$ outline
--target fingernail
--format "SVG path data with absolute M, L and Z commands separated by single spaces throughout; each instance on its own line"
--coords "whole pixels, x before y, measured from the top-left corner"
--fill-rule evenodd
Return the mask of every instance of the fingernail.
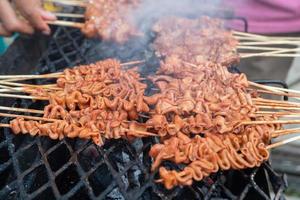
M 44 30 L 46 31 L 42 31 L 42 34 L 46 35 L 50 35 L 51 31 L 49 30 Z
M 42 9 L 41 14 L 44 19 L 51 20 L 56 20 L 56 16 L 52 13 L 48 11 L 43 10 Z

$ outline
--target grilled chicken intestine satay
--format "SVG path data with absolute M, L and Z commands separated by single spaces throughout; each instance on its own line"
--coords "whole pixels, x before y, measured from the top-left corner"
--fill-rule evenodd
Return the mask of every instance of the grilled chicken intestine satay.
M 138 123 L 134 121 L 130 122 L 123 120 L 126 119 L 126 115 L 114 112 L 115 113 L 103 113 L 101 114 L 97 113 L 97 117 L 93 120 L 92 116 L 83 116 L 76 120 L 72 118 L 68 120 L 58 120 L 54 122 L 44 123 L 39 122 L 31 120 L 27 121 L 22 118 L 16 118 L 10 122 L 10 126 L 14 134 L 29 134 L 32 136 L 47 136 L 54 140 L 60 140 L 66 137 L 71 138 L 91 139 L 96 145 L 102 146 L 104 143 L 103 139 L 121 139 L 119 138 L 129 139 L 145 137 L 149 136 L 142 133 L 147 131 L 146 125 Z M 91 114 L 95 114 L 95 110 L 94 112 Z
M 91 0 L 87 5 L 85 15 L 85 23 L 81 31 L 88 37 L 99 38 L 104 40 L 115 41 L 119 43 L 123 43 L 127 41 L 131 36 L 142 35 L 138 30 L 134 21 L 130 16 L 131 13 L 136 9 L 137 9 L 140 3 L 140 0 L 120 0 L 116 1 L 96 0 Z
M 198 66 L 204 65 L 208 62 L 212 62 L 217 64 L 221 64 L 225 66 L 229 66 L 240 61 L 237 52 L 238 41 L 233 37 L 232 32 L 226 29 L 222 20 L 205 17 L 193 19 L 173 16 L 160 19 L 153 27 L 153 31 L 157 34 L 157 36 L 154 42 L 154 48 L 159 56 L 162 56 L 167 58 L 172 57 L 182 61 L 188 62 Z M 171 69 L 167 67 L 168 63 L 169 62 L 163 61 L 164 65 L 162 70 L 167 71 Z M 185 68 L 190 68 L 187 66 L 180 66 L 183 68 L 177 68 L 177 72 L 185 72 Z
M 154 159 L 152 166 L 152 171 L 158 168 L 164 160 L 168 160 L 178 164 L 185 164 L 186 166 L 182 171 L 170 170 L 161 166 L 159 170 L 161 179 L 167 189 L 171 189 L 175 186 L 191 185 L 193 181 L 199 181 L 203 178 L 219 170 L 238 169 L 252 168 L 260 165 L 269 158 L 269 153 L 266 147 L 270 141 L 272 132 L 279 129 L 279 126 L 271 125 L 258 125 L 256 126 L 247 126 L 238 134 L 231 133 L 224 135 L 216 133 L 212 133 L 202 137 L 198 135 L 192 138 L 182 133 L 178 133 L 177 136 L 172 137 L 161 144 L 157 144 L 152 147 L 149 153 Z
M 180 129 L 182 132 L 198 134 L 208 131 L 216 131 L 222 134 L 231 131 L 241 122 L 246 120 L 250 120 L 257 109 L 252 100 L 251 94 L 247 92 L 248 82 L 245 74 L 232 74 L 228 72 L 226 67 L 220 66 L 216 68 L 211 67 L 199 69 L 192 74 L 188 74 L 185 78 L 180 75 L 175 75 L 175 77 L 168 75 L 158 75 L 151 78 L 160 91 L 152 98 L 152 102 L 155 106 L 147 123 L 153 125 L 161 136 L 165 136 L 169 134 L 174 135 L 173 131 L 170 127 L 176 127 L 178 132 Z M 176 125 L 180 121 L 185 123 L 183 127 Z M 220 72 L 223 67 L 224 72 Z

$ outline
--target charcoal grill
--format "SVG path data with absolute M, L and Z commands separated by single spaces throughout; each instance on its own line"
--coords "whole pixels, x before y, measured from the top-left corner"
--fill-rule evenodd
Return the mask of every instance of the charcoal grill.
M 261 167 L 248 170 L 219 172 L 189 187 L 178 188 L 168 191 L 154 181 L 157 177 L 157 173 L 150 173 L 151 159 L 148 154 L 151 145 L 157 142 L 156 139 L 149 138 L 145 139 L 138 139 L 130 143 L 123 140 L 108 140 L 102 148 L 98 147 L 89 141 L 65 139 L 61 141 L 55 141 L 42 137 L 32 137 L 24 135 L 15 136 L 9 129 L 0 129 L 0 199 L 116 199 L 121 200 L 182 199 L 271 199 L 271 192 L 274 199 L 285 199 L 283 192 L 287 186 L 285 175 L 278 174 L 273 170 L 269 162 L 264 163 Z M 147 42 L 143 41 L 131 41 L 119 48 L 114 44 L 103 42 L 99 43 L 89 40 L 85 40 L 79 31 L 61 27 L 56 29 L 54 36 L 50 39 L 48 48 L 39 60 L 38 69 L 31 72 L 36 74 L 60 71 L 67 67 L 90 62 L 110 57 L 115 57 L 125 61 L 145 58 L 149 61 L 140 69 L 142 73 L 147 74 L 154 73 L 155 69 L 148 66 L 154 66 L 157 61 Z M 43 105 L 26 100 L 10 101 L 12 106 L 38 109 L 42 109 Z M 237 68 L 232 66 L 231 71 L 238 72 Z M 4 119 L 1 123 L 7 123 L 9 119 Z M 169 163 L 165 163 L 171 167 L 176 167 Z M 1 71 L 4 66 L 0 66 Z M 41 84 L 46 82 L 36 82 Z

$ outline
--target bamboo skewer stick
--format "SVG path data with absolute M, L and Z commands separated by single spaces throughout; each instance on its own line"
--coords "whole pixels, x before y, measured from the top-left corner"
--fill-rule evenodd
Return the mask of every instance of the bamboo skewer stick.
M 30 96 L 22 95 L 8 94 L 0 93 L 0 97 L 13 98 L 29 99 L 34 100 L 49 100 L 48 98 L 44 97 L 40 97 Z
M 258 87 L 259 88 L 273 90 L 277 90 L 286 92 L 298 94 L 300 95 L 300 91 L 291 89 L 281 88 L 277 87 L 269 86 L 262 85 L 254 82 L 250 82 L 249 80 L 249 84 L 252 86 Z
M 233 34 L 245 36 L 257 38 L 267 38 L 267 36 L 261 35 L 250 33 L 243 32 L 237 31 L 232 31 Z
M 270 109 L 283 110 L 300 110 L 300 108 L 298 107 L 289 107 L 279 106 L 273 105 L 275 106 L 271 105 L 257 105 L 258 108 L 266 109 Z
M 254 87 L 265 89 L 263 90 L 257 90 L 257 92 L 265 93 L 270 94 L 278 95 L 283 96 L 294 97 L 296 99 L 300 99 L 300 91 L 290 89 L 280 88 L 276 87 L 268 86 L 263 85 L 248 81 L 251 86 L 256 86 Z
M 271 144 L 266 147 L 268 149 L 270 149 L 284 145 L 295 141 L 300 140 L 300 136 L 296 136 L 296 137 L 291 138 L 275 143 Z
M 46 74 L 34 75 L 0 75 L 0 81 L 2 78 L 2 81 L 9 82 L 13 81 L 17 81 L 21 80 L 21 81 L 25 80 L 36 79 L 53 78 L 57 78 L 64 77 L 63 74 L 63 72 L 57 72 L 55 73 Z M 147 62 L 144 60 L 138 60 L 134 61 L 131 61 L 119 64 L 122 66 L 127 66 L 141 64 Z
M 11 82 L 1 81 L 0 79 L 0 84 L 2 85 L 17 86 L 26 87 L 41 88 L 45 88 L 49 89 L 52 88 L 56 88 L 57 86 L 56 84 L 40 85 L 34 85 L 30 84 L 18 83 Z
M 68 13 L 52 13 L 56 16 L 59 17 L 63 17 L 78 18 L 84 18 L 85 17 L 84 14 L 80 14 Z
M 7 117 L 14 118 L 18 118 L 18 117 L 31 120 L 44 121 L 52 122 L 61 121 L 61 120 L 47 118 L 39 117 L 32 116 L 20 115 L 12 114 L 4 113 L 0 113 L 0 117 Z
M 159 135 L 150 132 L 135 130 L 133 132 L 133 130 L 122 128 L 122 130 L 130 132 L 132 132 L 147 136 L 157 136 Z
M 278 100 L 274 100 L 261 98 L 252 98 L 253 101 L 258 102 L 263 102 L 274 103 L 278 103 L 291 105 L 300 106 L 300 103 L 287 101 Z
M 241 58 L 245 58 L 258 57 L 294 57 L 292 58 L 296 57 L 300 57 L 300 54 L 274 54 L 270 53 L 270 54 L 263 52 L 263 54 L 247 54 L 241 55 Z
M 4 91 L 11 91 L 20 92 L 20 89 L 16 88 L 17 87 L 13 87 L 2 85 L 0 85 L 0 88 L 4 89 Z
M 300 124 L 300 120 L 265 120 L 261 121 L 245 121 L 240 123 L 239 125 L 254 125 L 269 124 Z
M 0 93 L 24 93 L 24 91 L 22 90 L 18 90 L 18 88 L 13 88 L 15 89 L 0 89 Z
M 43 114 L 44 114 L 44 111 L 42 110 L 28 109 L 20 108 L 8 107 L 0 106 L 0 110 L 11 111 L 21 112 L 28 113 Z
M 279 112 L 269 111 L 258 111 L 253 114 L 256 116 L 273 116 L 285 118 L 294 117 L 292 118 L 300 117 L 300 113 L 298 112 L 286 112 L 288 111 L 283 112 L 277 111 Z
M 284 111 L 286 112 L 281 112 L 267 111 L 256 111 L 255 114 L 259 114 L 274 115 L 289 115 L 300 114 L 296 112 Z
M 263 106 L 269 106 L 267 105 L 274 106 L 287 107 L 291 107 L 300 108 L 300 107 L 299 105 L 289 104 L 279 103 L 265 102 L 261 102 L 253 101 L 255 102 L 254 105 Z
M 269 117 L 276 116 L 282 118 L 288 119 L 295 118 L 300 118 L 300 114 L 296 115 L 297 114 L 292 115 L 294 114 L 286 115 L 278 115 L 274 114 L 276 115 L 272 114 L 274 115 L 260 114 L 255 114 L 255 117 L 267 117 L 265 116 Z
M 19 87 L 15 87 L 13 88 L 5 89 L 0 89 L 0 93 L 9 93 L 7 94 L 12 93 L 30 93 L 28 94 L 35 92 L 37 88 L 33 88 Z M 55 92 L 63 89 L 59 88 L 42 88 L 43 90 L 48 91 Z M 0 87 L 1 88 L 1 85 Z
M 131 61 L 124 63 L 121 64 L 121 66 L 128 66 L 132 65 L 141 64 L 146 62 L 146 60 L 138 60 L 134 61 Z
M 6 124 L 0 123 L 0 127 L 6 128 L 10 128 L 10 124 Z
M 32 79 L 47 78 L 56 78 L 63 74 L 62 72 L 60 72 L 56 73 L 45 74 L 37 75 L 0 75 L 0 79 L 8 79 L 21 78 L 23 80 L 22 78 L 26 79 L 28 78 Z
M 22 88 L 13 88 L 11 89 L 0 89 L 0 93 L 3 94 L 1 93 L 6 94 L 12 94 L 21 93 L 25 93 L 27 92 Z M 28 90 L 26 91 L 28 92 L 30 91 Z
M 279 39 L 294 40 L 300 40 L 300 37 L 294 37 L 278 36 L 269 36 L 256 34 L 252 33 L 248 33 L 237 31 L 233 31 L 231 32 L 235 35 L 247 37 L 259 39 L 263 39 L 267 40 L 274 39 Z
M 259 38 L 250 36 L 234 35 L 233 36 L 234 38 L 238 40 L 239 40 L 240 43 L 247 42 L 245 41 L 262 42 L 278 41 L 299 42 L 300 40 L 300 38 L 296 37 L 292 38 L 294 37 L 289 38 L 283 37 L 278 37 L 266 36 L 266 38 Z
M 232 36 L 240 42 L 238 43 L 242 43 L 248 41 L 258 42 L 273 41 L 288 41 L 288 42 L 292 41 L 299 42 L 300 40 L 300 38 L 294 37 L 296 38 L 283 38 L 285 37 L 281 38 L 276 38 L 268 36 L 268 38 L 258 38 L 246 36 L 238 35 L 236 35 Z
M 252 46 L 245 46 L 241 45 L 236 48 L 240 49 L 255 50 L 265 50 L 270 51 L 285 50 L 290 50 L 291 52 L 295 52 L 293 51 L 297 52 L 298 50 L 294 48 L 284 48 L 272 47 L 268 47 Z
M 263 103 L 274 104 L 278 104 L 286 106 L 289 106 L 300 107 L 300 104 L 296 102 L 292 102 L 288 101 L 280 100 L 263 99 L 262 97 L 262 99 L 258 98 L 252 98 L 252 101 L 255 103 Z
M 280 107 L 295 108 L 300 108 L 299 106 L 295 105 L 286 104 L 278 103 L 262 102 L 255 102 L 254 106 L 255 105 L 260 106 L 273 106 L 278 107 L 276 106 Z
M 300 133 L 300 128 L 294 128 L 296 129 L 292 129 L 278 130 L 273 132 L 272 134 L 272 138 L 286 135 Z
M 248 45 L 246 46 L 257 45 L 276 45 L 281 44 L 292 45 L 296 46 L 300 44 L 300 41 L 284 40 L 267 40 L 265 41 L 257 41 L 251 42 L 253 41 L 249 42 L 242 42 L 238 43 L 241 44 L 245 46 Z
M 71 27 L 81 29 L 84 25 L 84 23 L 75 22 L 67 21 L 60 20 L 57 20 L 53 21 L 48 21 L 46 22 L 47 24 L 60 26 Z
M 291 97 L 297 99 L 299 99 L 300 101 L 300 96 L 298 95 L 289 94 L 289 93 L 280 92 L 265 90 L 255 90 L 256 92 L 266 94 L 270 94 L 280 96 L 286 96 Z
M 282 54 L 284 53 L 288 53 L 292 51 L 299 51 L 300 49 L 300 48 L 293 48 L 291 49 L 287 49 L 279 50 L 264 52 L 256 53 L 244 54 L 240 54 L 242 58 L 245 58 L 257 56 L 284 56 L 282 55 L 289 57 L 289 56 L 293 56 L 296 57 L 300 55 L 300 54 Z
M 69 6 L 85 7 L 87 6 L 87 2 L 78 0 L 45 0 L 43 1 L 49 2 L 56 3 Z

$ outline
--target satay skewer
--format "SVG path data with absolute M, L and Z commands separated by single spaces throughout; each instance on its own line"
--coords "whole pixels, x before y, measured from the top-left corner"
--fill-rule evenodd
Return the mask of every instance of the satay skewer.
M 59 17 L 63 17 L 78 18 L 84 18 L 84 14 L 80 14 L 68 13 L 58 13 L 56 12 L 52 14 L 56 15 L 55 16 Z
M 270 39 L 278 39 L 283 40 L 281 39 L 290 40 L 300 40 L 300 37 L 293 37 L 277 36 L 270 36 L 262 35 L 251 33 L 242 32 L 238 31 L 233 31 L 231 32 L 235 35 L 247 37 L 252 38 L 256 38 L 258 40 L 265 40 L 270 41 Z
M 300 124 L 300 120 L 263 120 L 261 121 L 246 121 L 242 122 L 239 124 L 238 125 L 238 126 L 243 125 L 255 125 L 270 124 Z
M 279 96 L 285 97 L 284 96 L 290 97 L 295 99 L 300 100 L 300 95 L 296 95 L 288 93 L 286 93 L 278 91 L 262 90 L 254 90 L 250 88 L 248 90 L 257 92 L 263 94 L 267 94 Z
M 266 57 L 264 56 L 268 57 L 266 56 L 272 57 L 270 56 L 275 57 L 300 57 L 300 54 L 287 54 L 290 53 L 292 51 L 296 51 L 296 49 L 288 49 L 284 50 L 280 50 L 264 52 L 256 53 L 241 53 L 240 56 L 242 58 L 260 57 Z M 300 50 L 299 48 L 298 50 Z
M 54 73 L 47 74 L 33 75 L 0 75 L 0 79 L 11 79 L 20 78 L 22 80 L 29 78 L 29 79 L 50 78 L 58 78 L 64 73 L 62 72 L 58 72 Z
M 300 44 L 300 41 L 283 40 L 272 40 L 268 41 L 258 41 L 242 42 L 238 43 L 245 46 L 255 45 L 259 46 L 260 45 L 277 45 L 282 44 L 291 45 L 298 46 L 296 45 Z
M 299 140 L 300 140 L 300 135 L 298 136 L 297 136 L 287 139 L 284 140 L 276 143 L 271 144 L 266 147 L 267 149 L 271 149 L 282 146 L 289 143 Z
M 85 7 L 87 6 L 87 2 L 86 1 L 76 0 L 44 0 L 45 2 L 49 2 L 65 5 L 70 6 Z
M 292 52 L 297 52 L 300 50 L 293 48 L 282 48 L 274 47 L 270 47 L 252 46 L 240 45 L 236 48 L 244 50 L 257 51 L 270 51 L 285 50 L 290 50 Z
M 53 78 L 58 78 L 63 77 L 63 72 L 57 72 L 53 73 L 46 74 L 34 75 L 0 75 L 0 79 L 4 80 L 7 82 L 16 81 L 21 80 L 21 81 L 25 80 L 36 79 Z M 142 64 L 146 62 L 146 60 L 134 60 L 136 61 L 131 61 L 119 64 L 122 66 L 122 67 L 134 65 Z
M 280 109 L 299 110 L 300 108 L 299 106 L 283 104 L 267 103 L 262 102 L 258 102 L 253 105 L 255 105 L 259 108 L 269 108 Z
M 62 120 L 48 118 L 38 117 L 25 115 L 21 115 L 6 113 L 0 113 L 0 117 L 18 118 L 18 117 L 31 120 L 44 121 L 53 122 L 60 121 Z
M 83 28 L 84 24 L 85 23 L 76 22 L 68 21 L 60 20 L 56 20 L 54 21 L 48 21 L 46 22 L 47 24 L 60 26 L 71 27 L 80 29 Z
M 298 107 L 288 107 L 273 105 L 257 105 L 258 108 L 263 109 L 269 109 L 284 110 L 293 110 L 297 111 L 295 110 L 300 110 L 300 108 Z
M 11 111 L 20 112 L 29 113 L 40 114 L 44 114 L 44 111 L 43 110 L 29 109 L 22 108 L 10 107 L 0 106 L 0 110 Z
M 295 104 L 281 103 L 264 102 L 258 102 L 254 101 L 254 105 L 265 106 L 276 106 L 289 107 L 293 107 L 300 108 L 300 106 Z
M 270 116 L 279 116 L 277 117 L 286 116 L 298 115 L 300 114 L 299 112 L 283 111 L 257 111 L 253 114 L 257 115 L 261 115 L 261 116 L 265 115 Z
M 275 101 L 269 100 L 271 101 L 266 100 L 252 99 L 253 103 L 259 105 L 276 105 L 290 107 L 300 107 L 300 104 L 295 102 L 296 103 L 287 101 L 281 100 L 283 101 L 279 101 L 273 100 Z
M 234 35 L 232 36 L 236 39 L 241 43 L 248 41 L 262 42 L 269 41 L 290 41 L 288 42 L 292 41 L 299 42 L 300 40 L 300 38 L 294 37 L 296 38 L 258 38 L 246 36 L 238 35 Z
M 0 123 L 0 127 L 6 128 L 10 128 L 10 124 L 6 124 Z
M 300 54 L 271 54 L 259 55 L 253 54 L 255 55 L 248 54 L 244 56 L 241 56 L 241 58 L 245 58 L 256 57 L 284 57 L 282 58 L 291 57 L 293 58 L 300 57 Z
M 26 84 L 22 83 L 9 82 L 3 81 L 0 80 L 0 85 L 16 86 L 25 87 L 40 88 L 47 88 L 45 89 L 53 88 L 57 88 L 57 85 L 55 84 L 39 85 Z
M 157 134 L 145 131 L 133 130 L 122 128 L 121 129 L 121 130 L 129 132 L 134 132 L 142 135 L 149 136 L 159 136 Z
M 279 94 L 283 96 L 299 97 L 300 99 L 300 91 L 289 89 L 281 88 L 277 87 L 267 86 L 253 82 L 249 81 L 248 82 L 250 86 L 254 86 L 260 88 L 270 91 L 274 92 L 274 94 Z M 182 63 L 186 64 L 192 67 L 198 68 L 198 66 L 192 63 L 186 62 L 187 61 L 182 61 Z M 290 93 L 288 94 L 284 93 L 286 92 Z M 277 93 L 280 92 L 282 93 Z M 299 49 L 300 51 L 300 48 Z
M 26 95 L 22 95 L 8 94 L 0 93 L 0 97 L 13 98 L 25 99 L 38 100 L 49 100 L 48 98 L 44 97 L 38 97 Z
M 277 100 L 262 98 L 258 97 L 260 98 L 252 98 L 252 101 L 258 102 L 262 102 L 275 103 L 280 103 L 284 104 L 295 105 L 300 106 L 300 103 L 296 102 L 287 101 L 281 100 Z
M 293 93 L 295 94 L 299 94 L 300 96 L 300 91 L 291 89 L 281 88 L 277 87 L 269 86 L 264 85 L 253 82 L 248 81 L 250 82 L 248 83 L 252 86 L 256 86 L 254 87 L 270 90 L 277 90 L 285 92 Z
M 285 115 L 276 115 L 275 113 L 275 117 L 276 116 L 279 118 L 300 118 L 300 112 L 299 114 L 295 114 Z M 258 117 L 273 117 L 274 115 L 259 114 L 256 114 L 253 116 Z
M 300 128 L 295 128 L 293 129 L 287 129 L 274 131 L 272 134 L 272 138 L 282 136 L 291 134 L 300 133 Z

